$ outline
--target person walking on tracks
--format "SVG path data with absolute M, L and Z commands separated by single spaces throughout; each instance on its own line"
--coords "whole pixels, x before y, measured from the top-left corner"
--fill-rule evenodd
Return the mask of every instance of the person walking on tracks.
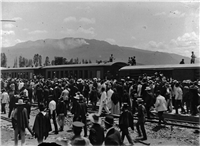
M 109 115 L 107 116 L 106 116 L 104 121 L 106 130 L 107 130 L 106 133 L 104 145 L 107 146 L 119 145 L 118 146 L 122 145 L 122 141 L 121 139 L 120 132 L 114 128 L 114 117 L 110 115 Z
M 36 137 L 39 144 L 42 143 L 44 138 L 46 139 L 48 137 L 49 133 L 51 130 L 51 125 L 49 116 L 48 112 L 44 111 L 45 109 L 44 103 L 43 105 L 42 103 L 39 107 L 40 111 L 36 116 L 33 127 L 33 131 L 35 135 L 35 139 Z
M 136 100 L 138 104 L 138 115 L 137 113 L 138 120 L 136 124 L 137 131 L 138 133 L 138 137 L 144 136 L 143 137 L 138 139 L 143 140 L 147 140 L 147 137 L 145 128 L 144 123 L 145 125 L 146 110 L 143 104 L 143 99 L 141 98 L 139 98 Z M 141 133 L 142 130 L 142 135 Z M 141 132 L 140 130 L 141 128 Z
M 2 90 L 1 101 L 1 112 L 4 114 L 6 114 L 6 104 L 10 103 L 9 102 L 9 96 L 5 89 Z
M 132 113 L 128 110 L 128 104 L 126 103 L 124 103 L 123 107 L 122 111 L 123 110 L 122 114 L 120 115 L 119 122 L 119 128 L 121 129 L 122 133 L 122 143 L 124 140 L 125 136 L 126 136 L 131 146 L 132 144 L 133 146 L 133 141 L 129 133 L 129 129 L 130 127 L 133 131 L 134 130 L 133 117 Z
M 92 126 L 90 127 L 89 134 L 89 139 L 92 145 L 97 146 L 101 146 L 103 144 L 105 137 L 104 133 L 104 129 L 101 125 L 101 121 L 99 116 L 96 114 L 90 114 L 88 117 L 92 123 Z
M 166 110 L 167 112 L 167 105 L 166 107 L 167 104 L 165 99 L 166 98 L 162 96 L 159 89 L 158 91 L 157 89 L 156 93 L 156 97 L 157 95 L 156 100 L 155 107 L 158 113 L 159 122 L 158 126 L 161 126 L 161 122 L 162 120 L 165 125 L 166 123 L 166 121 L 164 119 L 163 114 Z
M 24 145 L 25 141 L 25 129 L 27 128 L 32 135 L 32 136 L 34 135 L 32 131 L 29 126 L 28 116 L 27 115 L 27 111 L 25 107 L 23 106 L 26 104 L 24 104 L 22 99 L 20 99 L 19 99 L 17 104 L 16 102 L 16 107 L 11 114 L 13 127 L 14 129 L 14 142 L 15 146 L 19 145 L 18 144 L 18 135 L 21 139 L 21 145 Z

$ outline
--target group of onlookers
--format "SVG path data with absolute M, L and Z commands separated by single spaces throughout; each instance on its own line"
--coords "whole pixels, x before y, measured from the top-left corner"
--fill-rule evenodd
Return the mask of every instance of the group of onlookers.
M 84 130 L 84 137 L 88 137 L 91 144 L 104 142 L 106 146 L 112 144 L 122 144 L 125 136 L 126 136 L 130 144 L 134 144 L 129 133 L 129 128 L 134 129 L 133 118 L 133 114 L 137 114 L 138 120 L 136 126 L 138 132 L 138 136 L 142 136 L 141 140 L 146 140 L 147 138 L 145 127 L 145 117 L 150 118 L 155 115 L 153 111 L 156 110 L 159 118 L 159 125 L 161 125 L 161 121 L 166 123 L 163 117 L 163 112 L 171 112 L 174 108 L 176 114 L 179 114 L 179 108 L 181 108 L 181 113 L 184 114 L 189 113 L 195 116 L 198 112 L 198 107 L 200 104 L 199 96 L 200 90 L 200 81 L 195 81 L 185 80 L 181 82 L 176 80 L 168 79 L 159 73 L 155 73 L 154 76 L 147 76 L 145 73 L 136 80 L 128 78 L 117 80 L 101 80 L 96 78 L 92 79 L 70 79 L 66 78 L 58 79 L 50 79 L 38 78 L 30 80 L 24 79 L 17 79 L 1 80 L 2 93 L 1 94 L 1 110 L 2 114 L 6 114 L 6 104 L 9 104 L 9 112 L 8 117 L 12 118 L 13 126 L 15 133 L 15 145 L 17 145 L 19 136 L 24 144 L 25 128 L 28 128 L 32 135 L 36 137 L 39 143 L 43 143 L 43 139 L 47 138 L 49 133 L 52 129 L 50 122 L 51 118 L 53 121 L 55 135 L 64 130 L 65 120 L 69 111 L 73 114 L 73 123 L 75 138 L 80 136 L 80 131 Z M 92 110 L 98 112 L 93 117 L 93 127 L 97 128 L 96 136 L 100 138 L 95 139 L 95 131 L 90 128 L 89 137 L 88 135 L 87 120 L 89 103 L 92 106 Z M 31 107 L 36 101 L 40 112 L 36 115 L 33 127 L 31 130 L 29 126 Z M 105 126 L 108 132 L 101 139 L 98 135 L 100 134 L 98 129 L 102 129 L 101 124 L 99 124 L 99 119 L 105 111 L 109 116 L 105 118 Z M 122 134 L 120 134 L 114 130 L 114 118 L 110 115 L 120 115 L 118 127 L 121 129 Z M 113 140 L 114 137 L 117 141 Z M 114 134 L 113 136 L 108 136 Z

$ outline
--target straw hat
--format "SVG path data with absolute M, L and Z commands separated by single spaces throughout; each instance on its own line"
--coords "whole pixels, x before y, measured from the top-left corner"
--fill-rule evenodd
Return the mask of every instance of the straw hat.
M 89 117 L 89 120 L 93 123 L 101 124 L 101 122 L 100 118 L 97 114 L 93 113 L 94 114 L 89 114 L 88 119 Z
M 24 105 L 25 103 L 24 104 L 23 99 L 19 99 L 17 103 L 15 104 L 18 105 Z

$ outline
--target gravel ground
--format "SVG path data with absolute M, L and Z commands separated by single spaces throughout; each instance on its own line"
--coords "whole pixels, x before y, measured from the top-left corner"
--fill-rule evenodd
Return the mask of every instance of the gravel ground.
M 184 128 L 167 126 L 167 127 L 160 129 L 157 128 L 155 123 L 146 123 L 145 128 L 146 128 L 148 140 L 144 142 L 146 142 L 150 143 L 152 145 L 182 145 L 180 146 L 187 145 L 193 146 L 195 145 L 199 146 L 199 134 L 195 134 L 193 129 L 188 129 Z M 11 123 L 7 122 L 8 121 L 1 120 L 1 145 L 4 146 L 9 146 L 14 144 L 13 131 Z M 72 136 L 72 132 L 65 132 L 70 129 L 69 128 L 69 123 L 66 119 L 66 125 L 64 131 L 59 133 L 58 135 L 50 134 L 48 138 L 44 141 L 47 142 L 54 142 L 58 141 L 63 138 L 68 139 Z M 29 132 L 27 130 L 26 132 L 26 141 L 25 145 L 37 145 L 37 140 L 31 136 Z M 32 127 L 35 117 L 35 116 L 38 112 L 38 110 L 32 110 L 31 115 L 30 123 L 30 127 Z M 131 131 L 131 137 L 134 139 L 137 135 L 136 129 L 135 127 L 135 131 Z M 124 143 L 128 146 L 128 142 L 126 138 L 125 138 Z M 137 143 L 135 145 L 143 145 L 145 144 Z M 52 128 L 54 131 L 54 127 L 52 124 Z M 21 142 L 19 142 L 20 146 Z M 7 115 L 4 116 L 7 117 Z

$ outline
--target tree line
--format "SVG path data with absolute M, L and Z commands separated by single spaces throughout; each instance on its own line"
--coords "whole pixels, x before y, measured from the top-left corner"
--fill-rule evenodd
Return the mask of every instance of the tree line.
M 42 62 L 42 56 L 39 54 L 34 54 L 33 59 L 29 59 L 24 57 L 21 55 L 20 56 L 15 58 L 14 61 L 13 68 L 22 67 L 33 67 L 46 66 L 57 65 L 74 64 L 88 64 L 93 62 L 89 59 L 86 59 L 72 58 L 68 60 L 67 59 L 67 58 L 55 56 L 53 60 L 51 62 L 48 56 L 46 56 L 44 63 L 43 65 Z M 7 58 L 5 53 L 1 53 L 1 67 L 7 67 Z

